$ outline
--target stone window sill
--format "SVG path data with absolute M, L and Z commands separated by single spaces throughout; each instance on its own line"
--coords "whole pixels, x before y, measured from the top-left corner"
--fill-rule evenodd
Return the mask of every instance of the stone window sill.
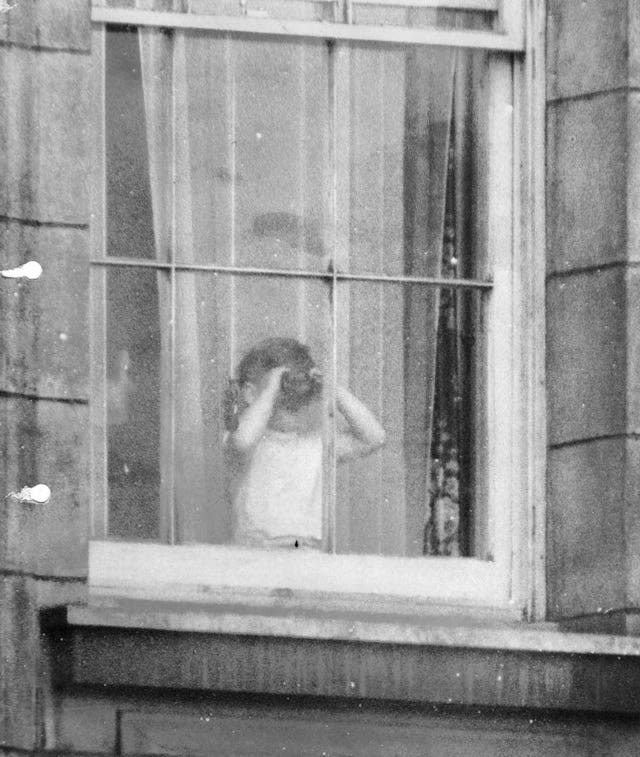
M 122 599 L 112 601 L 107 605 L 70 605 L 67 609 L 67 621 L 70 626 L 115 628 L 241 636 L 253 636 L 342 641 L 368 643 L 557 654 L 640 657 L 640 637 L 568 632 L 560 630 L 556 624 L 548 623 L 531 624 L 507 620 L 443 614 L 431 616 L 397 615 L 342 611 L 326 612 L 245 606 L 184 604 Z

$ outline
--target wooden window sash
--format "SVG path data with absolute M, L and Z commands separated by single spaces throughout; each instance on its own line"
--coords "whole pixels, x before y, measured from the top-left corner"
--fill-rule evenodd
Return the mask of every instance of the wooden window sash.
M 422 8 L 435 8 L 453 10 L 488 11 L 495 12 L 500 9 L 500 0 L 351 0 L 354 5 L 400 6 Z M 331 3 L 334 0 L 326 0 Z
M 121 598 L 167 602 L 187 602 L 196 605 L 237 603 L 269 608 L 281 607 L 283 597 L 295 604 L 310 604 L 320 611 L 332 605 L 347 607 L 358 600 L 367 611 L 377 599 L 406 603 L 406 607 L 427 601 L 441 605 L 498 610 L 517 620 L 523 615 L 519 597 L 510 594 L 508 573 L 500 563 L 476 558 L 401 557 L 358 554 L 333 554 L 311 550 L 280 550 L 250 549 L 235 545 L 217 545 L 195 544 L 171 545 L 145 542 L 91 540 L 89 547 L 89 598 L 96 603 Z
M 269 35 L 320 38 L 331 40 L 432 45 L 523 52 L 525 43 L 524 16 L 520 0 L 503 0 L 498 13 L 500 31 L 424 28 L 411 28 L 399 26 L 315 21 L 284 20 L 246 15 L 229 16 L 195 13 L 182 13 L 99 6 L 94 4 L 91 13 L 93 23 L 159 27 Z M 478 2 L 462 0 L 454 5 L 458 9 L 472 8 L 477 11 Z M 442 7 L 442 3 L 433 2 L 428 7 Z M 396 0 L 392 5 L 407 5 L 407 3 Z M 368 0 L 363 4 L 371 6 L 375 0 Z M 495 1 L 485 3 L 494 9 Z M 445 3 L 446 7 L 454 7 L 453 2 Z
M 407 579 L 410 574 L 405 574 L 409 563 L 422 563 L 422 571 L 426 570 L 431 577 L 426 584 L 436 588 L 435 593 L 423 585 L 427 597 L 433 597 L 437 601 L 468 601 L 468 590 L 464 588 L 466 582 L 474 573 L 482 578 L 483 591 L 475 592 L 473 599 L 479 604 L 509 606 L 517 611 L 516 604 L 522 609 L 522 589 L 518 587 L 517 549 L 512 542 L 508 548 L 509 556 L 505 563 L 505 550 L 499 550 L 503 555 L 492 555 L 495 559 L 489 561 L 472 558 L 449 558 L 442 560 L 432 558 L 419 561 L 408 558 L 375 558 L 387 570 L 394 570 L 394 564 L 399 560 L 402 565 L 401 574 Z M 99 592 L 100 572 L 104 566 L 103 559 L 120 561 L 119 549 L 130 549 L 144 561 L 144 552 L 149 545 L 123 544 L 101 541 L 106 537 L 107 529 L 106 498 L 106 480 L 104 430 L 96 420 L 105 415 L 104 401 L 101 407 L 93 411 L 94 425 L 92 433 L 92 532 L 94 540 L 90 559 L 89 574 L 97 577 L 92 583 L 94 590 Z M 94 175 L 93 190 L 92 261 L 97 269 L 92 285 L 93 315 L 98 318 L 104 309 L 104 266 L 112 264 L 105 258 L 104 197 L 104 130 L 103 121 L 96 126 L 94 165 L 98 169 Z M 101 19 L 106 23 L 131 23 L 134 16 L 140 24 L 140 13 L 144 13 L 143 24 L 161 25 L 177 17 L 181 19 L 180 14 L 160 14 L 133 10 L 130 15 L 121 9 L 102 9 L 102 16 L 94 6 L 93 21 Z M 104 334 L 94 327 L 92 342 L 92 387 L 95 397 L 104 397 Z M 103 67 L 105 28 L 101 26 L 94 29 L 94 54 L 98 60 L 96 70 L 96 114 L 104 113 L 104 71 Z M 531 266 L 531 250 L 542 237 L 542 226 L 539 219 L 535 228 L 526 227 L 525 232 L 528 249 L 527 265 Z M 464 32 L 455 32 L 455 46 L 483 46 L 486 37 L 485 33 L 469 32 L 475 41 L 470 45 Z M 514 129 L 514 137 L 523 136 L 526 149 L 540 146 L 540 134 L 523 134 Z M 187 20 L 183 19 L 182 28 L 198 28 L 221 29 L 214 23 L 215 19 L 204 18 L 205 26 L 193 26 L 194 16 Z M 321 560 L 327 558 L 345 560 L 345 568 L 360 557 L 356 555 L 320 555 Z M 528 443 L 541 447 L 543 433 L 528 434 Z M 517 497 L 522 489 L 522 481 L 511 484 L 511 491 L 507 498 Z M 167 581 L 172 582 L 171 576 L 177 568 L 169 558 L 166 562 Z M 486 281 L 466 281 L 465 286 L 491 287 L 494 283 Z M 204 544 L 203 549 L 213 557 L 222 548 Z M 531 99 L 540 88 L 533 88 L 533 93 L 528 94 L 523 112 L 532 107 Z M 517 168 L 519 160 L 519 145 L 514 143 L 513 165 Z M 498 282 L 498 293 L 511 283 L 501 276 Z M 447 593 L 445 597 L 437 587 L 445 584 L 438 582 L 446 575 Z M 177 563 L 181 562 L 182 547 L 171 547 L 175 552 Z M 541 169 L 534 160 L 527 165 L 533 174 Z M 445 44 L 441 41 L 427 40 L 428 34 L 419 42 L 434 44 Z M 534 387 L 536 380 L 533 376 L 529 384 L 529 393 L 535 395 Z M 518 356 L 513 356 L 510 373 L 516 372 L 515 363 Z M 542 578 L 534 576 L 533 581 L 539 590 Z M 178 598 L 183 598 L 184 587 L 177 587 Z M 297 34 L 302 30 L 288 27 L 289 34 Z M 494 469 L 494 477 L 503 476 L 505 472 Z M 535 396 L 523 398 L 535 404 Z M 120 588 L 127 594 L 126 580 Z M 426 284 L 442 285 L 439 281 L 425 282 Z M 494 49 L 515 49 L 490 45 Z M 278 276 L 278 272 L 265 271 L 269 274 Z M 451 286 L 453 282 L 447 279 L 446 286 Z M 203 17 L 195 17 L 195 21 L 201 21 Z M 384 41 L 395 41 L 387 36 Z M 510 302 L 511 309 L 518 303 Z M 522 123 L 522 114 L 516 118 Z M 517 203 L 518 192 L 513 197 Z M 491 587 L 491 591 L 485 591 L 486 587 Z M 525 67 L 519 67 L 521 74 Z M 290 274 L 301 275 L 297 271 Z M 517 236 L 514 242 L 521 241 Z M 473 582 L 475 590 L 479 587 Z M 321 36 L 312 34 L 303 36 Z M 514 217 L 519 214 L 515 210 Z M 453 592 L 449 590 L 453 584 Z M 531 334 L 526 338 L 531 340 Z
M 95 538 L 106 538 L 108 531 L 107 443 L 106 362 L 106 269 L 93 268 L 90 277 L 90 312 L 92 320 L 90 347 L 90 377 L 91 397 L 95 399 L 91 409 L 90 452 L 90 534 Z M 92 168 L 90 190 L 92 214 L 90 229 L 90 248 L 92 258 L 97 261 L 106 260 L 106 198 L 105 89 L 105 64 L 106 30 L 101 27 L 94 30 L 92 34 L 93 80 L 93 113 Z
M 233 275 L 265 276 L 308 279 L 351 281 L 406 284 L 418 284 L 437 287 L 488 290 L 493 289 L 491 280 L 471 279 L 455 279 L 406 275 L 369 274 L 365 273 L 328 272 L 300 269 L 285 269 L 242 266 L 231 266 L 212 264 L 201 264 L 165 263 L 154 261 L 126 258 L 110 257 L 108 258 L 91 258 L 90 263 L 95 266 L 125 268 L 147 268 L 172 272 L 206 272 Z
M 102 295 L 95 293 L 102 323 L 105 317 L 104 295 L 107 269 L 137 268 L 164 271 L 168 274 L 166 297 L 172 312 L 168 354 L 162 355 L 163 375 L 172 378 L 162 391 L 166 401 L 166 434 L 160 447 L 166 452 L 161 463 L 166 476 L 161 489 L 159 508 L 160 515 L 159 538 L 161 542 L 172 544 L 178 543 L 175 480 L 174 473 L 176 425 L 174 398 L 175 374 L 176 272 L 203 271 L 231 275 L 259 275 L 292 277 L 300 280 L 323 279 L 331 284 L 334 294 L 331 300 L 334 304 L 330 326 L 334 357 L 330 364 L 336 365 L 338 322 L 335 292 L 339 281 L 394 283 L 469 290 L 490 291 L 493 285 L 490 280 L 423 277 L 344 273 L 333 267 L 330 272 L 307 270 L 285 270 L 231 266 L 176 263 L 173 253 L 168 261 L 107 258 L 105 252 L 106 238 L 95 248 L 92 266 L 104 269 L 94 280 L 102 282 Z M 338 148 L 345 138 L 343 118 L 345 104 L 349 97 L 343 86 L 348 77 L 350 51 L 348 44 L 339 43 L 330 49 L 329 84 L 330 94 L 327 118 L 330 128 L 330 148 L 332 171 L 327 173 L 326 196 L 335 245 L 339 248 L 348 245 L 348 229 L 341 227 L 339 207 L 347 200 L 343 184 L 348 173 L 348 166 L 338 164 L 341 152 Z M 94 520 L 93 535 L 98 538 L 106 538 L 110 532 L 106 472 L 103 473 L 95 510 L 100 512 Z M 325 489 L 328 494 L 328 542 L 330 551 L 337 542 L 336 519 L 335 462 L 327 467 Z M 96 438 L 96 471 L 101 456 L 106 457 L 106 440 Z M 104 190 L 97 187 L 96 196 L 102 204 L 101 216 L 106 216 Z M 105 396 L 105 383 L 103 378 L 96 381 L 97 396 Z M 96 157 L 104 169 L 97 174 L 105 183 L 104 154 Z M 175 219 L 170 247 L 176 250 Z M 171 149 L 172 172 L 175 172 L 175 150 Z M 105 366 L 104 354 L 94 364 Z M 104 433 L 106 421 L 96 425 Z M 332 461 L 334 455 L 329 447 L 327 458 Z M 102 85 L 96 88 L 103 96 L 104 80 Z M 98 143 L 104 146 L 104 133 Z M 101 340 L 103 353 L 105 340 L 104 334 Z M 104 104 L 99 109 L 104 119 Z M 335 436 L 329 433 L 329 442 Z M 103 405 L 102 416 L 107 414 Z M 175 214 L 175 197 L 172 206 Z M 104 120 L 99 129 L 104 130 Z M 335 386 L 335 375 L 331 384 Z

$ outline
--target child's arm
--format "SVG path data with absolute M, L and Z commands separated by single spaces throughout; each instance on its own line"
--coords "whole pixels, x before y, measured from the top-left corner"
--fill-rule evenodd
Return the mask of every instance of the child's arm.
M 386 436 L 384 429 L 369 409 L 349 391 L 342 387 L 337 387 L 336 392 L 337 407 L 346 420 L 349 426 L 349 433 L 339 433 L 336 440 L 336 454 L 338 461 L 367 455 L 384 445 Z
M 270 371 L 267 375 L 265 386 L 240 415 L 237 429 L 229 435 L 228 440 L 231 447 L 243 454 L 249 452 L 257 443 L 264 434 L 272 414 L 274 403 L 280 390 L 282 374 L 288 370 L 286 366 L 280 366 Z

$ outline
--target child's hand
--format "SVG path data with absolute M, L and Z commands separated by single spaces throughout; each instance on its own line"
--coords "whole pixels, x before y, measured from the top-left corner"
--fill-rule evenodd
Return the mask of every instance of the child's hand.
M 289 372 L 289 368 L 286 366 L 279 366 L 271 370 L 267 373 L 266 384 L 266 391 L 274 398 L 279 392 L 281 387 L 282 377 L 285 373 Z
M 241 453 L 246 454 L 250 452 L 262 437 L 269 423 L 280 388 L 282 375 L 288 371 L 287 366 L 280 366 L 269 371 L 261 381 L 258 388 L 253 384 L 247 385 L 246 406 L 238 420 L 237 427 L 233 432 L 230 438 L 230 443 L 235 450 Z

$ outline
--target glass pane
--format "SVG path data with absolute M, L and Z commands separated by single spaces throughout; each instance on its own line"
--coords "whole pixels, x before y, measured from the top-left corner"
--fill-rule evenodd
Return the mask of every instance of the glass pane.
M 269 0 L 269 3 L 260 3 L 260 12 L 270 19 L 305 21 L 335 21 L 335 3 L 331 0 Z M 190 0 L 190 9 L 191 13 L 219 14 L 227 17 L 235 15 L 241 16 L 246 12 L 246 8 L 238 2 L 231 3 L 227 0 Z
M 359 458 L 359 444 L 337 464 L 337 551 L 414 556 L 423 555 L 470 555 L 475 553 L 474 515 L 483 510 L 481 477 L 484 434 L 482 395 L 484 353 L 482 296 L 475 292 L 412 285 L 341 283 L 338 290 L 338 384 L 350 391 L 343 407 L 338 389 L 339 433 L 357 441 L 364 427 L 348 404 L 355 396 L 377 418 L 387 433 L 384 447 Z
M 175 218 L 175 257 L 178 263 L 323 270 L 327 267 L 325 198 L 330 185 L 328 95 L 328 52 L 323 41 L 298 41 L 234 39 L 213 34 L 113 27 L 107 30 L 106 98 L 106 149 L 108 184 L 108 255 L 170 260 L 172 244 L 171 220 Z
M 323 199 L 329 182 L 328 147 L 328 58 L 325 43 L 216 37 L 209 34 L 179 33 L 176 38 L 174 60 L 177 98 L 175 124 L 177 193 L 176 220 L 179 230 L 178 261 L 273 268 L 322 270 L 326 268 Z
M 322 382 L 330 352 L 330 303 L 328 286 L 322 282 L 268 277 L 234 277 L 200 273 L 179 273 L 176 280 L 175 469 L 177 537 L 179 541 L 231 542 L 266 546 L 305 546 L 310 539 L 319 548 L 323 540 L 324 420 Z M 300 384 L 288 383 L 278 373 L 283 368 L 303 373 Z M 308 382 L 311 367 L 317 375 L 316 392 Z M 262 406 L 259 416 L 249 414 Z
M 353 0 L 353 22 L 365 25 L 369 24 L 376 25 L 383 24 L 414 28 L 436 28 L 446 30 L 475 30 L 498 31 L 498 3 L 491 0 L 466 3 L 467 8 L 458 10 L 452 8 L 453 3 L 442 3 L 442 7 L 432 7 L 437 4 L 429 2 L 429 7 L 420 8 L 418 2 L 399 2 L 395 0 L 375 2 L 371 0 Z
M 405 555 L 479 555 L 483 534 L 484 409 L 481 402 L 485 356 L 482 296 L 471 291 L 406 284 L 339 281 L 336 293 L 328 280 L 178 270 L 172 291 L 167 273 L 148 269 L 109 270 L 107 301 L 109 531 L 110 535 L 227 543 L 248 540 L 247 514 L 255 507 L 272 514 L 251 532 L 254 544 L 282 538 L 342 552 Z M 127 29 L 107 33 L 107 254 L 167 263 L 175 251 L 177 264 L 324 270 L 332 263 L 339 273 L 471 279 L 485 275 L 487 226 L 485 204 L 487 105 L 481 96 L 487 73 L 487 54 L 459 51 L 243 38 L 191 32 Z M 313 399 L 290 411 L 287 430 L 271 428 L 286 416 L 278 402 L 297 385 L 277 382 L 272 411 L 263 418 L 264 430 L 297 434 L 285 452 L 283 436 L 254 466 L 252 455 L 229 461 L 229 424 L 237 423 L 264 389 L 264 373 L 231 385 L 243 356 L 265 340 L 287 337 L 310 347 L 299 387 Z M 299 445 L 299 415 L 315 427 Z M 296 359 L 269 364 L 298 376 Z M 256 500 L 257 485 L 242 483 L 254 474 L 266 493 Z M 338 374 L 337 395 L 329 379 Z
M 159 534 L 160 482 L 160 403 L 161 340 L 159 310 L 159 275 L 153 271 L 132 269 L 118 270 L 108 269 L 107 277 L 107 412 L 109 535 L 130 538 L 157 538 Z
M 114 27 L 107 30 L 105 85 L 106 89 L 105 120 L 107 192 L 107 240 L 106 251 L 108 256 L 132 258 L 155 258 L 152 208 L 149 178 L 149 167 L 138 37 L 137 32 L 126 27 Z
M 486 242 L 486 153 L 482 147 L 488 127 L 487 99 L 477 96 L 486 90 L 489 56 L 484 52 L 434 48 L 381 47 L 342 43 L 332 50 L 320 41 L 263 40 L 225 37 L 213 34 L 112 28 L 107 32 L 106 109 L 108 255 L 170 260 L 173 246 L 178 263 L 325 271 L 330 264 L 345 272 L 439 277 L 442 271 L 442 242 L 446 233 L 455 240 L 458 277 L 482 276 Z M 337 203 L 334 246 L 333 200 Z
M 487 177 L 481 138 L 487 127 L 487 101 L 476 96 L 486 84 L 487 53 L 444 48 L 377 48 L 370 46 L 354 46 L 344 53 L 349 62 L 337 70 L 344 83 L 337 101 L 337 115 L 349 147 L 338 156 L 338 203 L 344 214 L 339 216 L 336 264 L 338 270 L 359 273 L 437 277 L 451 275 L 473 278 L 483 273 L 477 261 L 483 257 L 486 235 L 478 218 L 486 207 Z M 456 244 L 456 268 L 450 271 L 442 270 L 442 245 L 446 235 Z
M 325 221 L 322 202 L 331 174 L 326 162 L 328 145 L 328 72 L 327 49 L 323 43 L 283 44 L 277 41 L 238 42 L 236 54 L 236 74 L 238 82 L 236 139 L 238 168 L 244 180 L 238 188 L 236 212 L 238 259 L 242 264 L 322 269 L 325 252 L 323 233 Z

